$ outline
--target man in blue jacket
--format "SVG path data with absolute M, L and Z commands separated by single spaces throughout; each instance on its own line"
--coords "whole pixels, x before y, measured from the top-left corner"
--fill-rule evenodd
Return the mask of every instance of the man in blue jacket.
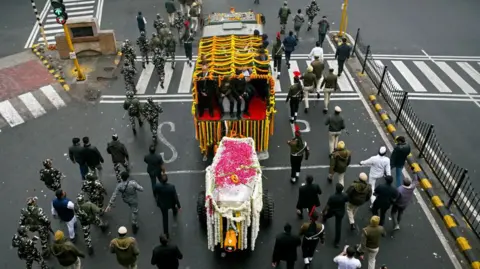
M 288 36 L 284 38 L 283 43 L 285 50 L 285 57 L 288 70 L 289 68 L 290 70 L 290 58 L 292 53 L 297 45 L 297 40 L 293 33 L 293 31 L 290 31 Z
M 74 203 L 69 200 L 66 196 L 66 194 L 62 189 L 55 191 L 56 198 L 52 202 L 52 207 L 51 211 L 54 218 L 59 218 L 63 223 L 64 221 L 67 225 L 70 240 L 75 242 L 75 231 L 76 219 L 74 211 Z
M 137 17 L 136 17 L 138 28 L 141 34 L 142 32 L 146 33 L 146 26 L 147 22 L 144 16 L 143 16 L 141 11 L 139 11 Z

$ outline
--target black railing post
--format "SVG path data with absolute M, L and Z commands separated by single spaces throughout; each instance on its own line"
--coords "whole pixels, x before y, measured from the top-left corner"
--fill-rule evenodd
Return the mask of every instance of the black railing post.
M 362 67 L 362 71 L 361 73 L 363 76 L 365 69 L 366 65 L 368 56 L 370 52 L 370 45 L 368 45 L 367 48 L 366 55 L 365 53 L 363 65 Z
M 450 210 L 451 205 L 454 201 L 465 179 L 467 175 L 468 171 L 469 170 L 465 169 L 462 174 L 460 179 L 457 184 L 453 192 L 450 196 L 450 198 L 447 204 L 447 208 L 449 208 Z
M 404 107 L 404 105 L 408 96 L 408 92 L 404 92 L 403 95 L 402 101 L 397 115 L 396 114 L 396 118 L 395 123 L 397 124 L 399 120 Z
M 431 135 L 433 130 L 434 125 L 432 123 L 429 128 L 426 136 L 422 146 L 420 150 L 419 157 L 420 158 L 422 158 L 423 154 L 424 151 Z
M 385 76 L 387 72 L 387 66 L 384 66 L 384 67 L 381 78 L 378 88 L 377 96 L 378 95 L 380 95 L 384 80 Z
M 357 31 L 355 38 L 355 39 L 354 43 L 355 42 L 353 47 L 351 56 L 352 58 L 355 54 L 355 52 L 359 36 L 360 32 L 360 28 L 358 28 Z

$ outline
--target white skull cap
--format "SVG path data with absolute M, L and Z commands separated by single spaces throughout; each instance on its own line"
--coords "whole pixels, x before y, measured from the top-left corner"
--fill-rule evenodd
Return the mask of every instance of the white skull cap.
M 385 154 L 387 150 L 385 146 L 382 146 L 379 151 L 380 154 Z
M 123 235 L 127 234 L 127 228 L 125 226 L 121 226 L 118 230 L 118 234 Z
M 342 112 L 342 110 L 339 106 L 335 106 L 335 112 Z

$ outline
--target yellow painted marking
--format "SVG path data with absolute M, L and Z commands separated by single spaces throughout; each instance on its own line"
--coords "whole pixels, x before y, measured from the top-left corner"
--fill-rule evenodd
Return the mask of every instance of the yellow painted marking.
M 425 178 L 424 178 L 420 180 L 420 182 L 422 186 L 423 189 L 431 189 L 432 187 L 432 186 L 429 180 Z
M 406 157 L 413 157 L 413 154 L 411 153 Z
M 471 248 L 470 244 L 469 243 L 465 237 L 459 237 L 455 239 L 457 240 L 456 241 L 462 251 L 470 250 Z
M 63 87 L 65 91 L 69 91 L 70 89 L 69 85 L 65 84 L 64 86 L 63 84 Z
M 385 120 L 389 119 L 388 115 L 385 113 L 384 113 L 380 115 L 381 119 L 385 121 Z
M 471 264 L 472 265 L 472 269 L 480 269 L 480 261 L 476 261 Z
M 437 207 L 437 208 L 444 205 L 442 201 L 439 196 L 433 196 L 431 199 L 435 207 Z
M 120 50 L 117 54 L 118 56 L 122 56 L 122 52 Z
M 81 70 L 83 74 L 85 74 L 90 72 L 93 70 L 90 68 L 85 66 L 81 66 Z M 71 72 L 71 73 L 73 76 L 77 76 L 77 72 L 75 67 L 72 67 Z
M 366 76 L 365 72 L 363 75 L 361 72 L 358 72 L 357 75 L 361 77 Z
M 376 100 L 376 96 L 372 95 L 370 95 L 369 98 L 370 101 Z
M 382 109 L 381 105 L 380 104 L 376 104 L 375 107 L 376 110 L 378 111 Z
M 446 222 L 447 228 L 452 228 L 457 226 L 457 225 L 455 221 L 452 216 L 448 215 L 447 215 L 443 217 L 445 224 Z M 457 243 L 458 241 L 459 237 L 458 239 L 457 237 Z M 468 242 L 467 243 L 468 245 Z
M 119 64 L 119 60 L 116 59 L 114 62 L 115 65 L 118 65 Z
M 387 130 L 391 133 L 395 132 L 396 130 L 396 129 L 393 124 L 389 124 L 388 126 L 387 124 Z
M 422 171 L 418 163 L 415 163 L 411 164 L 411 166 L 414 172 L 417 173 L 421 171 Z

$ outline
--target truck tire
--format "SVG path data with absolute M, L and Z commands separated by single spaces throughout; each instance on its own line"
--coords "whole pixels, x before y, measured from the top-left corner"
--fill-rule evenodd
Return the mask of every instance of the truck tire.
M 207 223 L 207 215 L 205 204 L 205 198 L 206 200 L 205 192 L 203 191 L 199 193 L 197 200 L 197 213 L 198 219 L 201 225 L 201 226 L 205 228 Z
M 270 225 L 271 224 L 273 220 L 274 208 L 274 201 L 272 197 L 268 192 L 267 190 L 264 190 L 262 200 L 263 198 L 263 206 L 260 217 L 261 225 L 265 227 Z

